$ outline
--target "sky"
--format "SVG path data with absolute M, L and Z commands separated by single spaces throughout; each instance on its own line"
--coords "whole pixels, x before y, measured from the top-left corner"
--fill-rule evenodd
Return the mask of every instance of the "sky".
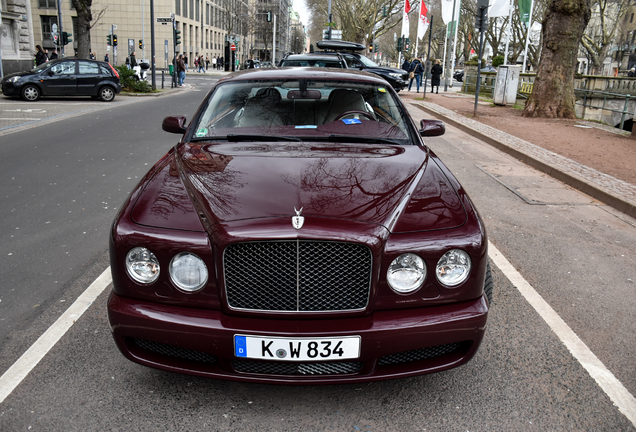
M 294 11 L 299 13 L 303 25 L 307 26 L 309 22 L 309 13 L 305 5 L 305 4 L 304 0 L 292 0 L 292 4 L 293 8 Z

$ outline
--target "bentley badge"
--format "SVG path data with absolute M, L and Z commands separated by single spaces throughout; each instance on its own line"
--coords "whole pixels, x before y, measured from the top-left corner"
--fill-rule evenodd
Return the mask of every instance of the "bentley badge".
M 292 216 L 292 224 L 294 228 L 298 230 L 298 229 L 302 228 L 302 227 L 304 223 L 304 217 L 300 215 L 303 209 L 302 207 L 300 210 L 296 210 L 296 208 L 294 208 L 295 213 L 296 211 L 296 216 Z

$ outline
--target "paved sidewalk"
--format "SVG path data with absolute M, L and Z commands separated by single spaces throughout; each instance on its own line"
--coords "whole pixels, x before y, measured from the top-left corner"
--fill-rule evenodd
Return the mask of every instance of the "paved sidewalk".
M 618 210 L 636 218 L 636 186 L 603 173 L 553 152 L 459 114 L 433 103 L 403 99 L 408 102 L 444 121 L 524 162 Z

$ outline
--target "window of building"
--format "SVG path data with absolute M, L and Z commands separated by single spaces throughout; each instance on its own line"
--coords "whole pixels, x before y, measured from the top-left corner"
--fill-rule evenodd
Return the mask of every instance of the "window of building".
M 42 34 L 43 40 L 53 40 L 52 29 L 52 25 L 57 24 L 58 20 L 57 21 L 57 16 L 49 16 L 41 15 L 40 18 L 41 18 Z
M 200 6 L 200 1 L 198 0 L 196 0 L 195 6 L 196 5 L 195 19 L 198 23 L 199 19 Z
M 188 0 L 183 0 L 183 16 L 187 18 L 188 14 Z
M 56 9 L 57 7 L 56 0 L 39 0 L 38 3 L 39 8 L 49 8 Z
M 175 0 L 175 14 L 177 15 L 181 15 L 181 0 Z
M 190 0 L 190 19 L 194 19 L 194 0 Z

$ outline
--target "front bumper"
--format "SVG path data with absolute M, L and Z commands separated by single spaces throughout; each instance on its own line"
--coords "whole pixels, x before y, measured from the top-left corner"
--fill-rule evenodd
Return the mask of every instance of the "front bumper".
M 483 298 L 458 304 L 405 310 L 378 311 L 367 317 L 317 320 L 278 320 L 229 316 L 220 311 L 205 310 L 163 305 L 124 298 L 112 292 L 110 296 L 108 306 L 109 321 L 117 347 L 128 359 L 143 365 L 164 370 L 206 377 L 260 383 L 305 384 L 353 383 L 405 377 L 441 371 L 466 363 L 474 356 L 484 335 L 488 310 L 487 301 Z M 361 337 L 360 359 L 343 363 L 339 361 L 298 363 L 275 361 L 244 360 L 234 357 L 234 334 L 273 337 L 329 337 L 357 335 Z
M 21 87 L 20 88 L 16 87 L 13 83 L 2 82 L 2 91 L 3 95 L 8 96 L 19 96 Z

